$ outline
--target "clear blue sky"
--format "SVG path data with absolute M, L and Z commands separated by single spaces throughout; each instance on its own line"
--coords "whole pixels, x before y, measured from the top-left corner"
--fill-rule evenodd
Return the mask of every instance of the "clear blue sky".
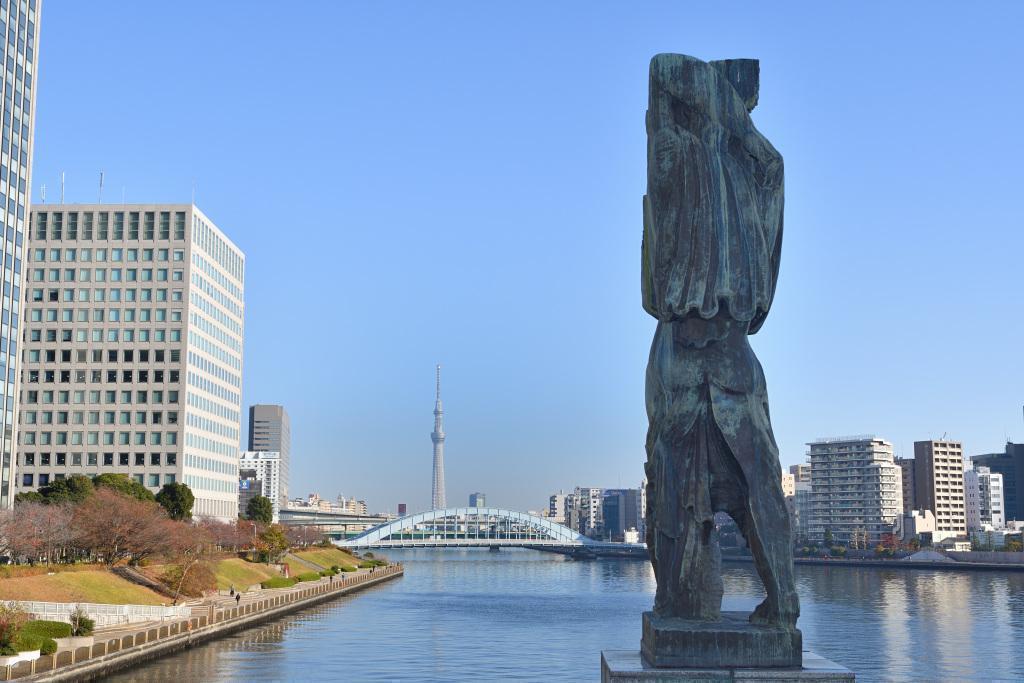
M 247 254 L 244 402 L 283 402 L 293 418 L 292 493 L 363 496 L 375 510 L 429 504 L 434 362 L 444 363 L 449 501 L 464 504 L 469 491 L 484 491 L 493 505 L 538 509 L 558 487 L 636 485 L 641 478 L 646 429 L 642 379 L 654 323 L 640 308 L 639 258 L 648 58 L 660 51 L 684 52 L 704 58 L 761 58 L 761 97 L 754 121 L 785 157 L 787 194 L 781 279 L 773 311 L 753 343 L 766 369 L 775 429 L 785 465 L 803 460 L 806 440 L 829 435 L 877 432 L 909 455 L 914 440 L 949 434 L 972 454 L 1000 450 L 1007 436 L 1023 439 L 1022 211 L 1024 4 L 860 3 L 437 3 L 123 2 L 47 0 L 43 9 L 33 197 L 44 182 L 53 202 L 62 168 L 67 173 L 67 201 L 94 201 L 100 168 L 111 200 L 188 202 L 195 180 L 198 204 Z

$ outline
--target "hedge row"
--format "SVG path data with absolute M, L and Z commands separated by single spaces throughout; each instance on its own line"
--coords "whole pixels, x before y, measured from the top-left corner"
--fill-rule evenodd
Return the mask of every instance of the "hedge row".
M 36 620 L 32 620 L 25 623 L 21 628 L 22 633 L 34 635 L 46 638 L 65 638 L 72 636 L 72 629 L 71 624 L 57 621 Z

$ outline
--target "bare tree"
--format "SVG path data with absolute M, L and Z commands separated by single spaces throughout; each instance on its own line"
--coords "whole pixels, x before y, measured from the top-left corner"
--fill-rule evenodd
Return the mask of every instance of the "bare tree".
M 99 488 L 95 494 L 75 508 L 75 522 L 81 534 L 81 544 L 97 559 L 109 565 L 125 559 L 135 564 L 161 550 L 169 529 L 167 515 L 155 502 L 139 500 L 106 488 Z

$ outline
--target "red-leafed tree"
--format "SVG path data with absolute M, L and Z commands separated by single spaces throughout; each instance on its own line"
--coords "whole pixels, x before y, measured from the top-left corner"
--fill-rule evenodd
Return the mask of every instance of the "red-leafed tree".
M 74 522 L 81 535 L 80 542 L 97 559 L 109 565 L 125 560 L 135 564 L 157 553 L 163 548 L 171 523 L 163 509 L 156 502 L 139 500 L 106 487 L 99 487 L 95 494 L 75 508 Z

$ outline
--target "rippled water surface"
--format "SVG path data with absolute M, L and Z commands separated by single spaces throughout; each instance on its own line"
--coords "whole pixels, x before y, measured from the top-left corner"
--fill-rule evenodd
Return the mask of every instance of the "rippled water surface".
M 528 551 L 396 551 L 389 556 L 406 564 L 403 578 L 150 663 L 110 679 L 120 681 L 282 681 L 319 680 L 356 681 L 597 681 L 601 649 L 639 649 L 640 613 L 651 606 L 654 584 L 649 564 L 639 561 L 572 562 L 557 555 Z M 856 671 L 859 680 L 983 681 L 1024 679 L 1024 574 L 797 566 L 803 615 L 800 620 L 805 646 Z M 749 565 L 725 566 L 727 609 L 750 609 L 760 598 L 760 584 Z

